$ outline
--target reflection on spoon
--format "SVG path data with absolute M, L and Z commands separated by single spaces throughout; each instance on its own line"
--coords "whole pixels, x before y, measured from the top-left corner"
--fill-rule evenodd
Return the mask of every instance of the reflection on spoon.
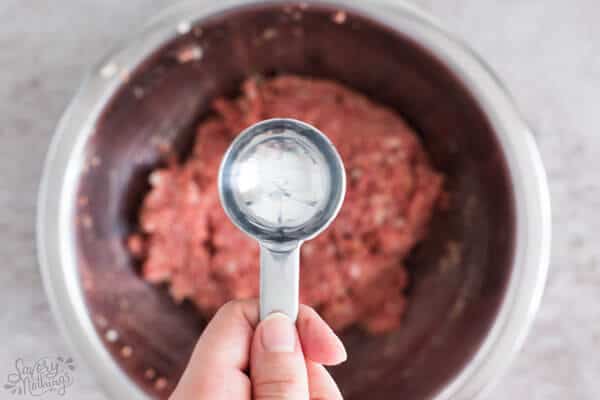
M 314 207 L 317 205 L 317 201 L 307 201 L 309 200 L 298 199 L 294 197 L 287 191 L 285 189 L 275 182 L 274 183 L 274 184 L 279 191 L 280 191 L 282 195 L 290 199 L 299 203 L 310 207 Z

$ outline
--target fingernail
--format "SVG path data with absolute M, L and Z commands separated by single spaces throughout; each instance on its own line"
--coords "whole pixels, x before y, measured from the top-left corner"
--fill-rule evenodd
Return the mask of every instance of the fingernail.
M 261 323 L 261 341 L 265 350 L 269 352 L 294 352 L 296 341 L 296 331 L 295 326 L 291 319 L 284 314 L 276 312 L 269 315 Z
M 336 334 L 336 338 L 338 342 L 338 348 L 340 351 L 339 360 L 338 358 L 336 366 L 337 365 L 341 364 L 347 361 L 348 357 L 348 355 L 345 346 L 339 337 Z

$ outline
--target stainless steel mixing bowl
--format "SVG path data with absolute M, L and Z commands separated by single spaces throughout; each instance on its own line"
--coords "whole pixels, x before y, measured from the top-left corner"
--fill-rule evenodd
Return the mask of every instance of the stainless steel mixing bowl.
M 178 5 L 158 16 L 95 66 L 60 122 L 47 159 L 39 199 L 38 240 L 41 269 L 54 314 L 70 342 L 114 399 L 165 398 L 173 387 L 205 322 L 190 305 L 176 306 L 165 291 L 142 281 L 123 241 L 135 227 L 136 210 L 146 189 L 147 172 L 161 162 L 160 144 L 168 144 L 184 155 L 194 133 L 194 125 L 207 111 L 214 96 L 233 94 L 240 81 L 248 75 L 288 72 L 337 79 L 398 110 L 420 134 L 437 168 L 446 173 L 451 209 L 435 214 L 428 239 L 412 254 L 408 264 L 411 272 L 410 304 L 401 330 L 381 337 L 371 337 L 353 329 L 342 335 L 351 355 L 348 363 L 332 371 L 348 399 L 471 399 L 482 393 L 506 368 L 521 345 L 538 306 L 545 281 L 550 245 L 550 216 L 548 191 L 542 164 L 531 135 L 506 92 L 483 62 L 430 18 L 408 4 L 397 0 L 352 1 L 262 2 L 224 0 L 219 2 L 193 1 Z

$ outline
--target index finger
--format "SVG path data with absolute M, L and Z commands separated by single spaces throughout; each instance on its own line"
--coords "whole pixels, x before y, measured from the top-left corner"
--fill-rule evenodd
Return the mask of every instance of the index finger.
M 251 391 L 250 380 L 244 372 L 248 367 L 249 361 L 249 350 L 254 330 L 259 318 L 258 309 L 258 304 L 256 300 L 231 301 L 220 309 L 203 332 L 195 347 L 188 365 L 170 400 L 207 399 L 215 400 L 236 399 L 250 399 Z

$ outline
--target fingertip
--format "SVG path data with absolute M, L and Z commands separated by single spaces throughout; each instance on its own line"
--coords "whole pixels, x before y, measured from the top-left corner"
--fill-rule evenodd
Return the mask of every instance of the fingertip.
M 286 353 L 290 353 L 294 352 L 297 346 L 297 338 L 296 329 L 292 320 L 284 314 L 277 312 L 269 315 L 264 320 L 259 323 L 255 333 L 259 335 L 260 339 L 259 343 L 260 343 L 263 350 L 276 353 L 281 352 Z
M 347 360 L 347 353 L 344 345 L 342 341 L 322 318 L 318 314 L 315 310 L 310 307 L 305 305 L 301 305 L 299 311 L 297 326 L 298 332 L 303 348 L 306 357 L 314 362 L 326 365 L 337 365 Z
M 208 363 L 241 370 L 247 367 L 249 360 L 248 350 L 253 336 L 254 328 L 258 322 L 258 302 L 254 300 L 240 300 L 228 302 L 220 308 L 204 330 L 196 345 L 189 364 L 197 367 L 200 371 Z
M 243 318 L 251 327 L 256 327 L 259 321 L 259 316 L 258 301 L 255 299 L 246 299 L 242 300 L 231 300 L 224 304 L 217 312 L 213 318 L 214 321 L 216 318 L 229 320 L 234 319 L 239 319 Z

